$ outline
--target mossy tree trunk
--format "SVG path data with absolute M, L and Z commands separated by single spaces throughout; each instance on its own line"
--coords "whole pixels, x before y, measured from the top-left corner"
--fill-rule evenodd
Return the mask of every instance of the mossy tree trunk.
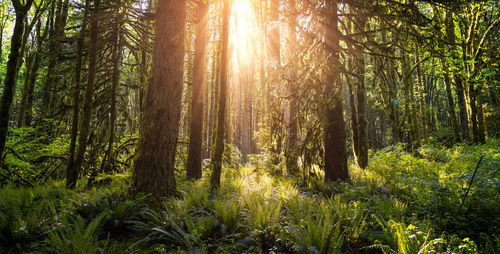
M 33 2 L 33 0 L 27 0 L 25 4 L 22 4 L 20 0 L 11 0 L 15 10 L 15 24 L 11 40 L 9 57 L 8 58 L 6 76 L 5 76 L 3 92 L 0 104 L 0 158 L 3 154 L 3 153 L 7 136 L 9 124 L 10 110 L 13 98 L 15 92 L 19 68 L 18 62 L 21 57 L 20 53 L 22 45 L 23 35 L 25 31 L 25 20 Z
M 68 167 L 67 171 L 66 186 L 73 189 L 76 185 L 79 173 L 83 163 L 88 141 L 88 136 L 90 129 L 90 125 L 92 112 L 93 96 L 95 88 L 95 83 L 98 48 L 97 46 L 99 37 L 99 16 L 100 0 L 94 0 L 93 11 L 91 18 L 90 29 L 90 38 L 88 54 L 89 56 L 87 86 L 85 91 L 84 102 L 82 112 L 82 117 L 80 127 L 80 134 L 78 140 L 78 150 L 73 168 Z
M 140 136 L 137 148 L 132 177 L 133 181 L 132 193 L 136 194 L 141 192 L 153 194 L 154 197 L 169 196 L 177 194 L 174 170 L 181 109 L 181 103 L 183 86 L 184 44 L 186 9 L 186 1 L 180 0 L 164 0 L 158 2 L 156 12 L 155 37 L 152 64 L 152 75 L 145 94 L 144 111 L 141 117 Z
M 114 170 L 114 152 L 113 147 L 115 136 L 115 125 L 116 119 L 117 89 L 119 84 L 120 78 L 120 72 L 122 52 L 121 32 L 122 22 L 122 16 L 120 13 L 120 8 L 115 7 L 115 25 L 113 33 L 113 52 L 112 59 L 113 63 L 112 76 L 111 99 L 110 112 L 109 124 L 108 147 L 106 155 L 106 162 L 104 163 L 103 172 L 110 172 Z
M 68 177 L 72 172 L 74 165 L 75 161 L 75 157 L 76 143 L 78 136 L 79 115 L 80 109 L 80 98 L 81 76 L 83 57 L 84 41 L 85 33 L 87 26 L 87 19 L 89 8 L 90 0 L 85 0 L 84 14 L 83 15 L 82 23 L 77 41 L 77 55 L 75 69 L 75 84 L 73 94 L 73 111 L 72 120 L 71 137 L 69 150 L 68 163 L 66 169 L 66 173 Z

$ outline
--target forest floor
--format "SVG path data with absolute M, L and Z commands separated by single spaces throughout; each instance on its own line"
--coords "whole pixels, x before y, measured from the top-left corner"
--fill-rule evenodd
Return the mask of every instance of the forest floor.
M 312 178 L 305 182 L 300 178 L 275 176 L 267 173 L 261 165 L 249 165 L 236 168 L 225 167 L 220 191 L 214 194 L 209 191 L 209 171 L 201 180 L 194 182 L 178 179 L 179 197 L 166 200 L 160 207 L 152 208 L 143 196 L 132 200 L 126 199 L 130 173 L 103 176 L 92 188 L 86 188 L 83 179 L 76 190 L 66 190 L 62 181 L 54 181 L 31 188 L 6 187 L 0 190 L 0 254 L 37 251 L 55 253 L 163 253 L 167 252 L 208 253 L 460 253 L 500 253 L 500 140 L 492 139 L 487 144 L 474 146 L 461 145 L 450 148 L 426 146 L 419 149 L 419 156 L 412 156 L 399 147 L 390 147 L 371 155 L 368 168 L 363 170 L 350 163 L 351 182 L 347 183 L 328 183 Z M 459 209 L 477 162 L 484 155 L 465 203 Z

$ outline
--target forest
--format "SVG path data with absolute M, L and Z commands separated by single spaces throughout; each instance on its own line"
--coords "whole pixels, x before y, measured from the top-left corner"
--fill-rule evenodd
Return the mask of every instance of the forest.
M 27 0 L 0 0 L 0 241 L 0 253 L 402 253 L 500 253 L 500 4 L 498 0 Z

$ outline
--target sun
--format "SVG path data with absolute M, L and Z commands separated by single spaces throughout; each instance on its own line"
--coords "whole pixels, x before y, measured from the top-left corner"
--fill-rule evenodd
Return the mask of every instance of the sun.
M 238 71 L 242 68 L 248 67 L 250 65 L 255 61 L 257 52 L 259 52 L 259 47 L 262 37 L 262 33 L 257 18 L 257 14 L 252 1 L 250 0 L 233 0 L 231 8 L 229 43 L 229 47 L 231 51 L 231 65 L 234 71 Z

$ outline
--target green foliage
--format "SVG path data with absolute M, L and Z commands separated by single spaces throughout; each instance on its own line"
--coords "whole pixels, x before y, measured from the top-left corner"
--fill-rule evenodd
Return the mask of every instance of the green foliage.
M 400 145 L 373 153 L 368 168 L 362 169 L 350 164 L 351 181 L 347 183 L 328 183 L 314 178 L 304 182 L 297 178 L 272 176 L 264 168 L 258 169 L 250 165 L 224 171 L 220 190 L 212 192 L 205 177 L 196 182 L 179 180 L 179 197 L 160 201 L 161 206 L 149 206 L 147 197 L 125 199 L 130 179 L 129 173 L 97 177 L 92 188 L 63 189 L 61 182 L 48 181 L 45 185 L 31 188 L 8 186 L 0 190 L 0 246 L 9 253 L 36 251 L 60 253 L 73 253 L 84 249 L 86 253 L 191 253 L 364 253 L 493 253 L 498 252 L 498 230 L 500 223 L 495 212 L 499 210 L 500 140 L 490 140 L 487 144 L 478 146 L 461 144 L 450 148 L 428 145 L 420 147 L 417 156 L 412 156 Z M 463 208 L 458 210 L 478 158 L 485 154 Z
M 56 138 L 50 126 L 53 122 L 41 122 L 43 123 L 35 128 L 31 127 L 27 127 L 14 129 L 9 129 L 10 133 L 9 138 L 6 143 L 6 151 L 4 154 L 4 165 L 0 170 L 0 185 L 4 185 L 10 182 L 20 186 L 32 186 L 38 183 L 43 183 L 48 180 L 51 175 L 63 175 L 64 172 L 60 171 L 66 161 L 65 156 L 69 142 L 67 136 L 61 136 Z
M 85 219 L 78 215 L 75 217 L 63 217 L 55 226 L 55 228 L 49 228 L 48 234 L 49 236 L 47 241 L 49 245 L 48 249 L 50 252 L 59 253 L 87 253 L 91 254 L 98 253 L 106 253 L 107 241 L 99 240 L 98 235 L 99 229 L 106 217 L 106 213 L 104 212 L 95 217 L 91 222 L 86 223 Z

